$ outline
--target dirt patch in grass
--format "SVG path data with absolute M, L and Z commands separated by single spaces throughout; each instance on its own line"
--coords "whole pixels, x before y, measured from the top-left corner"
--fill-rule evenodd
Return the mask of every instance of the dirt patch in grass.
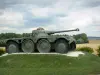
M 77 48 L 82 47 L 89 47 L 93 48 L 95 54 L 97 54 L 97 49 L 99 45 L 100 47 L 100 40 L 89 40 L 89 43 L 83 44 L 77 44 Z

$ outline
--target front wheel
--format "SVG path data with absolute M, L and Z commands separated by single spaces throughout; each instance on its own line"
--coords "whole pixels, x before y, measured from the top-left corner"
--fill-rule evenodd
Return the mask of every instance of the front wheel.
M 7 52 L 10 53 L 15 53 L 19 52 L 19 46 L 16 42 L 10 41 L 12 42 L 8 42 L 6 48 Z
M 58 53 L 67 53 L 69 49 L 69 46 L 66 40 L 60 39 L 61 40 L 57 40 L 55 44 L 55 51 Z

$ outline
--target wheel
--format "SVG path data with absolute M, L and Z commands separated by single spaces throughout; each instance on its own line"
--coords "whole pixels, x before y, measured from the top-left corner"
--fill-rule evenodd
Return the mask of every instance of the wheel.
M 76 44 L 75 43 L 71 43 L 70 46 L 70 51 L 72 51 L 76 49 Z
M 51 45 L 49 41 L 45 39 L 42 39 L 38 41 L 37 44 L 37 50 L 41 53 L 49 53 L 51 49 Z
M 65 41 L 67 40 L 59 39 L 61 40 L 57 40 L 55 44 L 55 51 L 58 53 L 67 53 L 69 49 L 69 46 L 67 42 Z
M 8 53 L 15 53 L 19 52 L 19 45 L 15 42 L 12 41 L 7 43 L 7 47 L 6 48 Z
M 24 40 L 22 43 L 22 51 L 26 53 L 31 53 L 35 51 L 33 50 L 35 50 L 33 41 L 29 40 Z

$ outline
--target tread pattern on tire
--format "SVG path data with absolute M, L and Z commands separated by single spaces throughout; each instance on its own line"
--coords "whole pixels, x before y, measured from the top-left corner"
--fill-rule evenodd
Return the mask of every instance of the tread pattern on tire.
M 30 53 L 34 52 L 35 48 L 34 43 L 33 41 L 26 39 L 28 40 L 24 40 L 22 43 L 22 51 L 26 53 Z
M 58 53 L 67 53 L 69 49 L 69 46 L 66 40 L 60 39 L 61 40 L 57 40 L 55 44 L 55 51 Z
M 12 41 L 9 41 L 7 44 L 6 49 L 7 53 L 15 53 L 19 52 L 19 46 L 16 42 Z M 16 48 L 16 50 L 14 50 L 14 45 Z M 13 48 L 11 48 L 12 45 Z M 9 49 L 9 47 L 10 47 L 10 48 Z
M 38 41 L 37 44 L 37 48 L 40 53 L 49 53 L 51 49 L 51 45 L 49 41 L 45 39 L 42 39 Z

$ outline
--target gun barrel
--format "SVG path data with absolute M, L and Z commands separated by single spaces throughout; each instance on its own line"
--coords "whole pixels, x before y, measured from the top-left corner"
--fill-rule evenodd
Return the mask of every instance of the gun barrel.
M 57 31 L 52 31 L 47 34 L 50 34 L 58 33 L 67 32 L 75 31 L 79 31 L 79 29 L 78 28 L 69 30 Z

